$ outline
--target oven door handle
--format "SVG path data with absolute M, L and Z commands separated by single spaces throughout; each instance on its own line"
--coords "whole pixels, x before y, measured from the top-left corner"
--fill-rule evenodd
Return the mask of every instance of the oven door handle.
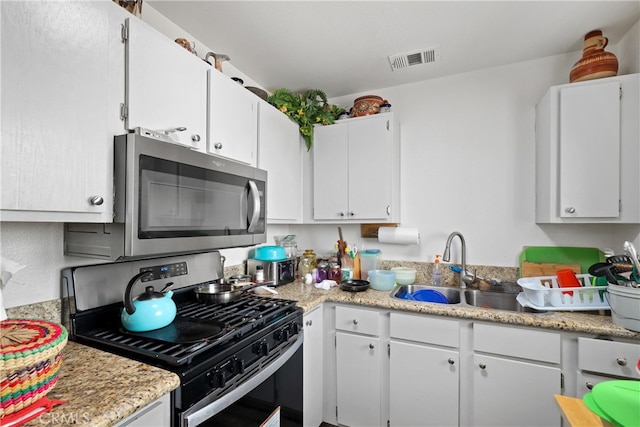
M 283 354 L 244 383 L 237 388 L 222 396 L 210 403 L 188 415 L 183 414 L 181 422 L 181 427 L 192 427 L 197 426 L 223 410 L 243 397 L 282 367 L 303 344 L 304 336 L 301 332 L 297 338 L 295 343 L 290 347 Z
M 247 231 L 251 233 L 255 230 L 258 224 L 261 208 L 260 196 L 258 188 L 255 182 L 251 180 L 248 181 L 249 187 L 249 195 L 253 200 L 253 210 Z

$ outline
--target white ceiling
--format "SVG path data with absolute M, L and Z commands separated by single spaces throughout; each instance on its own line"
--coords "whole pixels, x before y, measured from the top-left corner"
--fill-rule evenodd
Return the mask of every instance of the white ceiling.
M 640 19 L 640 1 L 391 1 L 226 1 L 148 0 L 148 4 L 218 53 L 228 54 L 234 66 L 270 91 L 283 86 L 295 91 L 313 88 L 322 89 L 331 97 L 355 93 L 559 54 L 581 51 L 584 34 L 594 29 L 600 29 L 613 45 Z M 440 61 L 392 71 L 387 56 L 439 46 Z

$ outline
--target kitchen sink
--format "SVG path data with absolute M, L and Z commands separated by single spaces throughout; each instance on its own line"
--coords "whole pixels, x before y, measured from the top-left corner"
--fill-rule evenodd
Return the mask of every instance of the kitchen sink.
M 461 304 L 461 293 L 459 289 L 455 288 L 440 287 L 423 285 L 417 284 L 419 285 L 406 285 L 398 286 L 392 291 L 391 296 L 395 298 L 407 300 L 414 300 L 419 302 L 448 304 Z M 442 296 L 447 299 L 442 299 Z
M 471 306 L 483 308 L 521 312 L 526 310 L 516 301 L 517 293 L 500 292 L 492 291 L 485 291 L 477 289 L 465 289 L 463 292 L 466 303 Z
M 411 300 L 419 302 L 447 304 L 447 302 L 438 295 L 431 291 L 436 291 L 447 299 L 449 304 L 456 305 L 466 305 L 479 308 L 517 312 L 528 312 L 535 311 L 521 306 L 516 300 L 517 292 L 484 291 L 477 289 L 463 289 L 448 287 L 440 287 L 417 284 L 397 286 L 389 295 L 394 298 L 406 300 Z

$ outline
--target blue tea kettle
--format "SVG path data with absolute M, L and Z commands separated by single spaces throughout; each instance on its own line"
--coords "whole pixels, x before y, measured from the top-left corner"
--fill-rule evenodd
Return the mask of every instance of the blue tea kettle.
M 147 286 L 144 293 L 134 298 L 130 295 L 136 282 L 144 276 L 152 272 L 146 271 L 134 276 L 129 282 L 126 288 L 124 296 L 124 307 L 121 313 L 121 321 L 124 328 L 132 332 L 143 332 L 158 329 L 169 325 L 175 318 L 177 311 L 176 305 L 172 298 L 173 292 L 169 290 L 165 293 L 164 291 L 174 284 L 169 282 L 162 291 L 156 292 L 152 286 Z

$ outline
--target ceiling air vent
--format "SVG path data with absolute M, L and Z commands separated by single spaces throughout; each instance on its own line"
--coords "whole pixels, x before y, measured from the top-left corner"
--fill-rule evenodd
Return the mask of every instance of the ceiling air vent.
M 398 69 L 407 68 L 411 66 L 426 64 L 436 62 L 440 57 L 439 47 L 434 47 L 434 48 L 394 55 L 388 57 L 392 71 Z

